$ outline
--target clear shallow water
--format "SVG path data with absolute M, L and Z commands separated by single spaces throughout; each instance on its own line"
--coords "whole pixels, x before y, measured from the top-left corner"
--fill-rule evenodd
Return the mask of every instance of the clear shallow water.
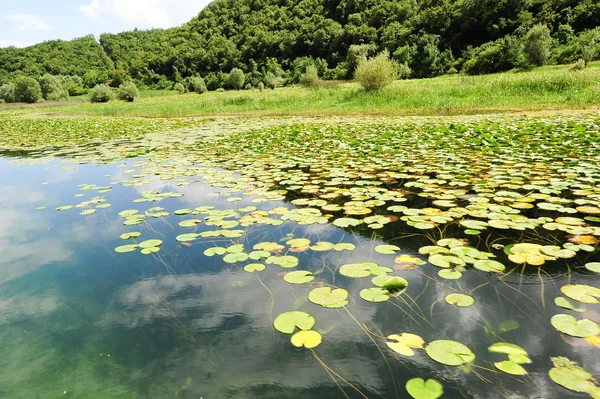
M 370 261 L 393 267 L 393 256 L 377 254 L 372 248 L 384 241 L 328 225 L 302 226 L 290 221 L 278 226 L 251 226 L 241 239 L 202 238 L 189 245 L 175 241 L 177 235 L 194 230 L 178 226 L 179 221 L 202 216 L 173 216 L 173 210 L 209 205 L 221 209 L 237 209 L 250 205 L 267 210 L 280 206 L 294 207 L 285 201 L 252 204 L 252 196 L 199 182 L 179 187 L 176 180 L 159 180 L 134 188 L 110 183 L 129 178 L 139 170 L 136 159 L 106 165 L 62 163 L 59 158 L 33 165 L 0 158 L 0 369 L 0 398 L 346 398 L 408 398 L 404 385 L 411 377 L 434 378 L 443 383 L 446 398 L 590 397 L 565 390 L 549 380 L 550 356 L 566 356 L 597 376 L 600 370 L 597 354 L 587 341 L 560 335 L 549 323 L 551 315 L 566 312 L 552 304 L 563 284 L 598 282 L 598 277 L 579 268 L 568 270 L 556 261 L 539 276 L 535 267 L 523 274 L 515 272 L 500 280 L 497 276 L 470 269 L 458 282 L 437 278 L 437 268 L 429 265 L 394 272 L 410 281 L 404 299 L 372 304 L 359 298 L 359 291 L 372 286 L 369 279 L 349 279 L 335 271 L 343 264 Z M 298 268 L 321 272 L 311 285 L 289 285 L 281 279 L 286 270 L 271 264 L 264 272 L 246 273 L 243 264 L 225 264 L 220 256 L 207 257 L 202 252 L 215 245 L 227 246 L 239 242 L 248 248 L 261 241 L 285 241 L 291 236 L 320 241 L 356 243 L 355 251 L 315 253 L 311 250 L 293 254 L 301 260 Z M 426 342 L 448 338 L 466 344 L 477 356 L 474 364 L 494 371 L 493 363 L 506 357 L 487 352 L 488 345 L 500 341 L 512 342 L 526 349 L 533 362 L 525 366 L 529 374 L 520 378 L 475 367 L 469 370 L 437 364 L 421 350 L 412 358 L 393 353 L 378 336 L 404 332 L 419 334 Z M 292 347 L 289 336 L 273 329 L 273 320 L 278 314 L 295 309 L 305 310 L 315 317 L 324 342 L 313 350 L 318 359 L 307 349 Z M 326 309 L 306 301 L 310 290 L 324 282 L 348 289 L 351 303 L 343 309 Z M 118 235 L 130 231 L 142 231 L 141 239 L 159 238 L 164 241 L 159 252 L 153 255 L 115 253 L 114 248 L 125 243 Z M 404 231 L 399 223 L 382 230 L 380 235 L 415 257 L 420 246 L 432 244 L 423 236 L 394 240 Z M 118 213 L 125 209 L 146 210 L 159 205 L 171 214 L 164 218 L 147 218 L 143 225 L 126 227 Z M 101 194 L 111 206 L 86 216 L 80 214 L 84 207 L 57 212 L 56 207 L 81 203 Z M 444 303 L 444 297 L 458 288 L 477 298 L 474 307 L 460 308 Z M 157 202 L 133 203 L 146 190 L 185 193 L 181 198 L 167 198 Z M 77 187 L 84 184 L 111 185 L 113 190 L 102 194 Z M 520 328 L 500 334 L 501 322 L 515 319 Z M 600 322 L 597 305 L 578 315 Z M 221 193 L 243 197 L 243 201 L 231 202 Z M 196 232 L 216 229 L 201 223 Z M 578 260 L 579 264 L 597 260 L 589 257 Z

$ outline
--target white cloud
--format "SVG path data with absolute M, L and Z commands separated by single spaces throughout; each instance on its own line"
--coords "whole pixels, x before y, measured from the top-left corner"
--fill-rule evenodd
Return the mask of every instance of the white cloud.
M 79 7 L 80 11 L 91 20 L 107 23 L 115 21 L 128 24 L 132 27 L 145 28 L 166 28 L 176 26 L 188 21 L 210 2 L 210 0 L 130 0 L 126 1 L 118 0 L 91 0 L 89 4 Z
M 19 31 L 24 31 L 47 30 L 51 30 L 54 28 L 52 26 L 45 22 L 43 18 L 38 15 L 34 14 L 14 14 L 6 16 L 6 18 L 16 23 L 16 29 Z

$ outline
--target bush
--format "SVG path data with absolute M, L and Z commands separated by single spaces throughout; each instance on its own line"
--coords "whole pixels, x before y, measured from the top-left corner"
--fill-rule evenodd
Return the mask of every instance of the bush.
M 238 68 L 233 68 L 230 73 L 227 79 L 227 84 L 232 88 L 236 90 L 240 90 L 243 86 L 245 79 L 245 78 L 244 74 L 242 70 Z
M 127 72 L 122 68 L 119 68 L 115 69 L 112 75 L 112 79 L 110 83 L 110 86 L 116 88 L 121 86 L 126 81 L 127 77 Z
M 314 84 L 320 80 L 317 68 L 313 65 L 308 65 L 310 66 L 307 66 L 305 71 L 300 77 L 299 81 L 303 84 L 309 86 Z
M 105 84 L 108 79 L 107 73 L 103 71 L 100 72 L 96 70 L 89 70 L 84 74 L 83 79 L 83 85 L 88 88 L 92 88 L 96 85 L 101 84 Z
M 582 43 L 581 51 L 582 57 L 582 59 L 584 63 L 584 67 L 588 67 L 587 66 L 591 60 L 592 62 L 596 56 L 597 50 L 597 44 L 595 41 L 591 41 L 586 43 Z
M 186 90 L 182 83 L 176 83 L 173 87 L 173 89 L 179 92 L 180 94 L 184 94 L 186 91 Z
M 105 84 L 98 84 L 91 89 L 89 93 L 90 101 L 96 103 L 103 103 L 107 102 L 112 99 L 113 95 L 111 89 Z
M 129 102 L 133 102 L 136 97 L 139 97 L 140 93 L 136 85 L 132 82 L 126 82 L 119 86 L 118 91 L 118 99 Z
M 225 92 L 225 89 L 223 88 L 218 88 L 217 87 L 216 92 L 222 93 L 220 92 Z
M 408 65 L 407 63 L 399 63 L 401 64 L 396 64 L 397 77 L 400 79 L 409 79 L 412 73 L 412 70 Z
M 62 86 L 58 78 L 49 74 L 44 74 L 39 80 L 40 87 L 42 92 L 43 99 L 48 99 L 48 95 L 53 92 L 62 90 Z
M 69 81 L 63 84 L 63 86 L 64 90 L 71 96 L 81 96 L 86 94 L 87 92 L 86 88 L 84 86 L 72 81 Z
M 583 60 L 585 59 L 579 59 L 576 63 L 571 66 L 570 70 L 574 71 L 578 71 L 582 70 L 586 68 L 586 62 Z
M 251 83 L 247 83 L 245 87 L 246 90 L 252 90 L 253 88 L 252 84 Z
M 190 87 L 191 91 L 201 94 L 207 91 L 207 87 L 203 78 L 201 77 L 195 77 L 191 79 L 190 83 Z
M 265 86 L 263 82 L 259 82 L 257 85 L 257 89 L 262 92 L 264 90 Z
M 270 72 L 266 74 L 265 79 L 265 85 L 270 88 L 274 90 L 274 89 L 283 85 L 284 81 L 281 77 Z
M 7 103 L 11 103 L 16 101 L 15 92 L 15 84 L 11 83 L 9 83 L 0 86 L 0 100 L 2 100 Z
M 525 57 L 529 63 L 538 66 L 544 65 L 550 56 L 551 52 L 552 39 L 550 35 L 550 31 L 546 25 L 542 24 L 537 24 L 529 30 L 524 39 L 524 45 L 523 49 Z
M 374 91 L 382 89 L 393 82 L 397 76 L 397 71 L 393 63 L 389 58 L 389 52 L 385 51 L 370 59 L 364 59 L 360 60 L 355 71 L 355 80 L 367 91 Z
M 42 92 L 39 84 L 37 80 L 30 77 L 18 77 L 15 82 L 15 97 L 16 101 L 30 103 L 34 103 L 42 99 Z

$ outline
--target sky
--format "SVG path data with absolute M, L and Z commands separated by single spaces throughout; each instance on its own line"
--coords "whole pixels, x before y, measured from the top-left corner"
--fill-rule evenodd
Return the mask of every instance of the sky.
M 56 39 L 68 40 L 94 33 L 97 39 L 101 33 L 114 33 L 135 29 L 166 28 L 180 25 L 188 21 L 212 0 L 58 0 L 54 1 L 42 0 L 0 0 L 0 47 L 14 46 L 23 47 L 44 41 Z

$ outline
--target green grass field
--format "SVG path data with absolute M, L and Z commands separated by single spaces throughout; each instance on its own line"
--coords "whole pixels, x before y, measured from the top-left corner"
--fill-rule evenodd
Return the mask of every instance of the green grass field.
M 453 115 L 577 109 L 589 110 L 600 104 L 600 61 L 581 71 L 572 71 L 569 66 L 549 66 L 527 71 L 513 71 L 494 75 L 474 76 L 454 75 L 427 79 L 398 81 L 381 91 L 372 93 L 364 92 L 356 82 L 325 82 L 315 87 L 305 87 L 298 85 L 263 91 L 253 90 L 210 92 L 200 95 L 193 93 L 181 95 L 172 91 L 146 91 L 133 104 L 115 100 L 104 104 L 94 104 L 84 101 L 58 106 L 51 104 L 24 106 L 14 112 L 29 114 L 43 112 L 38 108 L 43 108 L 44 115 L 136 117 L 164 118 L 248 114 L 255 116 L 317 116 L 340 115 Z

